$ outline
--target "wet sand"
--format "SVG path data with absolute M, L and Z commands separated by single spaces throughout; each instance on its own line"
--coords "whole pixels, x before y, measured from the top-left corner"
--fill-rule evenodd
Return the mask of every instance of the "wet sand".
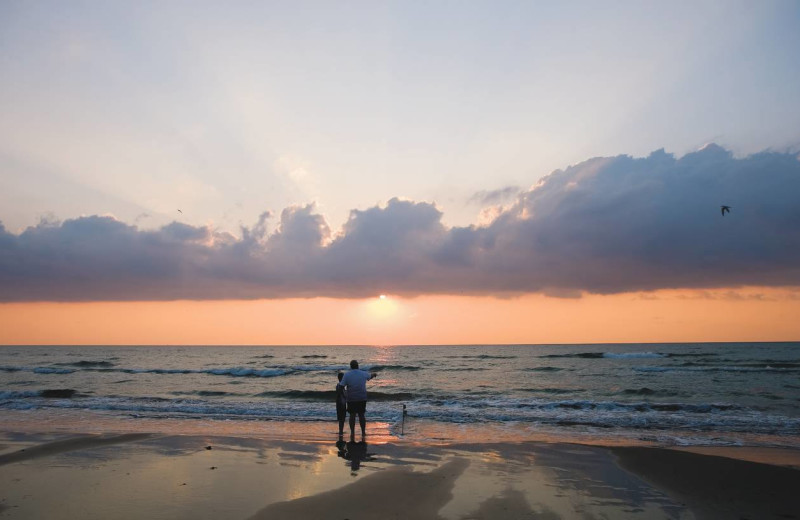
M 800 518 L 800 470 L 793 468 L 682 451 L 632 447 L 611 450 L 618 456 L 621 466 L 666 492 L 677 500 L 686 503 L 699 519 L 762 518 Z
M 402 442 L 344 443 L 332 439 L 295 442 L 275 439 L 152 434 L 94 435 L 61 435 L 0 433 L 0 518 L 46 518 L 193 519 L 214 518 L 289 519 L 450 519 L 454 520 L 598 518 L 637 519 L 800 518 L 800 470 L 794 468 L 800 457 L 794 450 L 738 450 L 748 459 L 762 457 L 771 464 L 734 459 L 738 449 L 715 450 L 713 455 L 657 448 L 607 447 L 552 443 L 468 443 L 432 446 Z
M 132 434 L 110 435 L 90 435 L 73 437 L 58 441 L 49 442 L 27 448 L 23 448 L 13 452 L 0 455 L 0 466 L 17 462 L 69 452 L 75 452 L 86 449 L 141 440 L 148 438 L 151 434 L 133 433 Z

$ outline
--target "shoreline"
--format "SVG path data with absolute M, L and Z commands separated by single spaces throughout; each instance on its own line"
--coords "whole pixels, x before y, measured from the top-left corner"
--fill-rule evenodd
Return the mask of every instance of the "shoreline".
M 349 442 L 349 435 L 332 435 L 291 438 L 286 435 L 230 435 L 220 434 L 200 435 L 196 432 L 179 433 L 171 432 L 108 432 L 104 433 L 67 431 L 26 431 L 0 430 L 0 466 L 27 459 L 116 444 L 120 444 L 156 438 L 192 438 L 197 437 L 236 440 L 246 443 L 252 441 L 264 443 L 300 443 L 312 445 L 326 445 L 339 440 Z M 646 442 L 626 443 L 613 439 L 592 438 L 581 441 L 547 438 L 523 440 L 473 441 L 450 441 L 428 442 L 400 437 L 367 435 L 366 442 L 371 445 L 387 446 L 399 449 L 450 449 L 471 451 L 474 447 L 546 445 L 570 445 L 610 450 L 645 449 L 670 451 L 722 458 L 800 470 L 800 448 L 749 446 L 669 446 Z M 15 442 L 32 443 L 41 438 L 59 439 L 25 448 L 26 456 L 15 452 L 7 453 L 2 442 L 3 437 L 14 438 Z M 362 437 L 357 432 L 355 439 L 360 442 Z
M 768 462 L 776 458 L 768 453 L 783 450 L 788 454 L 800 452 L 800 438 L 796 436 L 709 432 L 675 432 L 649 430 L 618 431 L 606 429 L 580 430 L 569 427 L 545 428 L 527 424 L 461 423 L 442 423 L 410 416 L 402 430 L 400 423 L 372 420 L 368 417 L 368 428 L 372 442 L 429 445 L 447 445 L 481 443 L 522 443 L 526 442 L 565 443 L 606 447 L 623 446 L 641 446 L 683 450 L 704 454 L 716 454 L 731 450 L 740 453 L 748 452 L 744 460 Z M 337 426 L 334 420 L 291 421 L 281 420 L 243 420 L 239 418 L 207 419 L 203 418 L 147 417 L 76 409 L 60 410 L 56 414 L 49 410 L 4 410 L 0 417 L 0 432 L 71 434 L 141 433 L 167 435 L 200 435 L 268 439 L 283 441 L 298 440 L 312 442 L 325 441 L 336 436 Z M 800 466 L 800 459 L 794 458 L 792 465 Z M 691 442 L 684 442 L 689 437 Z
M 747 518 L 793 518 L 800 506 L 795 490 L 800 488 L 800 450 L 726 448 L 703 454 L 688 449 L 640 446 L 610 446 L 540 441 L 431 444 L 367 438 L 367 444 L 336 443 L 336 438 L 291 440 L 273 438 L 151 433 L 87 434 L 3 432 L 0 436 L 0 518 L 212 518 L 224 515 L 230 518 L 374 518 L 376 514 L 388 518 L 477 519 L 526 517 L 556 519 L 584 513 L 617 518 L 730 518 L 733 512 Z

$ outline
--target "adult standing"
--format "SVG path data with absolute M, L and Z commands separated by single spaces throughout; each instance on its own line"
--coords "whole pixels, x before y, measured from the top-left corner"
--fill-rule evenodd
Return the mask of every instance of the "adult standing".
M 365 432 L 366 423 L 365 414 L 367 398 L 366 382 L 376 377 L 377 373 L 370 373 L 364 370 L 360 370 L 357 360 L 350 361 L 350 370 L 344 374 L 343 378 L 337 385 L 346 388 L 347 408 L 350 415 L 349 422 L 351 433 L 351 442 L 355 439 L 355 418 L 357 414 L 362 432 L 362 441 L 366 435 Z

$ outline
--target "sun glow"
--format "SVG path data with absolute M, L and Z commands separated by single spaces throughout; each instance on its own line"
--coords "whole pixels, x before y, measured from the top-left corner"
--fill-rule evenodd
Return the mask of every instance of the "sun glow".
M 386 300 L 374 295 L 360 300 L 323 298 L 305 299 L 153 302 L 0 303 L 0 344 L 120 344 L 150 344 L 288 345 L 297 344 L 343 345 L 369 344 L 550 343 L 744 341 L 788 341 L 800 338 L 800 301 L 795 290 L 754 287 L 698 291 L 675 290 L 602 296 L 588 295 L 573 299 L 528 295 L 513 299 L 481 297 L 423 296 L 411 300 L 388 293 Z M 717 306 L 709 309 L 709 300 Z
M 377 298 L 366 301 L 368 313 L 371 319 L 387 320 L 395 316 L 399 308 L 399 302 L 395 299 L 391 299 L 385 294 L 380 294 Z

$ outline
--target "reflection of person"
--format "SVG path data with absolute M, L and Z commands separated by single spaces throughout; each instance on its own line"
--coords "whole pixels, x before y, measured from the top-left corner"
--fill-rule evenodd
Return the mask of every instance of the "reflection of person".
M 365 415 L 367 397 L 366 382 L 376 377 L 377 374 L 368 372 L 360 369 L 357 361 L 353 359 L 350 363 L 350 370 L 344 374 L 342 380 L 337 384 L 346 389 L 347 408 L 350 415 L 349 422 L 351 434 L 351 441 L 355 441 L 355 419 L 358 414 L 362 435 L 362 440 L 366 436 L 365 431 L 366 422 Z
M 338 451 L 337 456 L 349 461 L 351 470 L 354 472 L 360 469 L 360 465 L 362 461 L 370 461 L 374 460 L 374 457 L 368 453 L 368 445 L 365 441 L 357 442 L 351 441 L 346 443 L 342 440 L 338 440 L 336 444 Z
M 370 459 L 367 453 L 367 444 L 363 441 L 358 443 L 351 441 L 347 443 L 347 454 L 346 458 L 350 460 L 351 468 L 352 471 L 357 471 L 360 467 L 361 461 Z
M 339 424 L 339 437 L 343 436 L 343 430 L 347 412 L 346 392 L 344 387 L 337 383 L 336 390 L 336 405 L 337 417 Z M 341 382 L 344 374 L 341 372 L 338 373 L 338 381 Z

